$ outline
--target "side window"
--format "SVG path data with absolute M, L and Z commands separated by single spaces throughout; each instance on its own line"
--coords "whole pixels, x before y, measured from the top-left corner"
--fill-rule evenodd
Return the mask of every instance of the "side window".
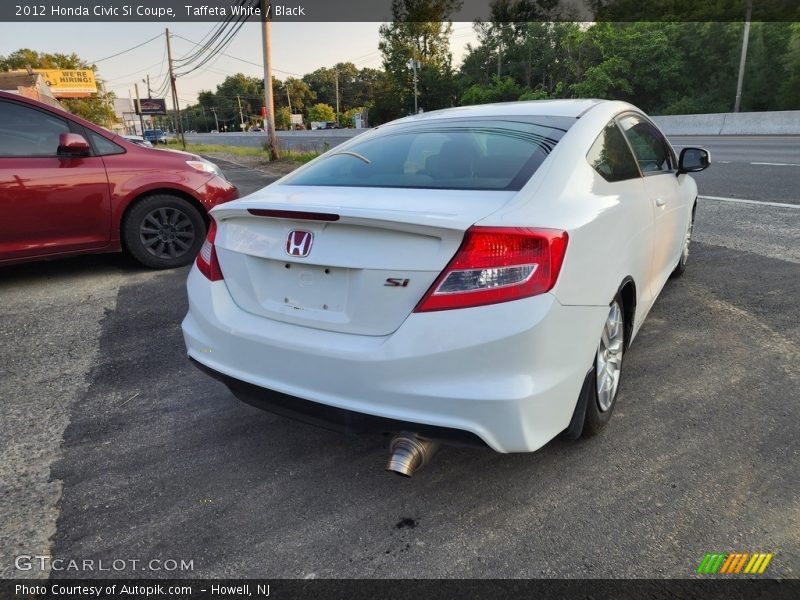
M 619 119 L 619 124 L 631 146 L 641 169 L 644 174 L 672 171 L 675 167 L 673 156 L 666 141 L 657 129 L 650 123 L 638 115 L 625 115 Z
M 610 182 L 616 182 L 641 177 L 636 162 L 624 137 L 614 121 L 610 121 L 594 142 L 586 156 L 588 162 L 603 178 Z
M 0 157 L 42 157 L 57 156 L 60 134 L 70 132 L 67 121 L 48 112 L 42 111 L 14 102 L 0 101 Z
M 93 146 L 96 150 L 96 154 L 102 156 L 106 155 L 121 154 L 125 152 L 124 149 L 100 135 L 87 129 L 87 133 Z

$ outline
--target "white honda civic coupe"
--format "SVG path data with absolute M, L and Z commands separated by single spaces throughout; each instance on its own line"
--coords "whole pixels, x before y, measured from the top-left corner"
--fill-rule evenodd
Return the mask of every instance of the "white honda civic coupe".
M 698 188 L 689 174 L 710 165 L 706 150 L 686 147 L 678 158 L 660 130 L 636 107 L 616 101 L 558 100 L 486 105 L 442 110 L 397 120 L 356 137 L 256 193 L 213 209 L 209 235 L 188 278 L 189 311 L 182 326 L 189 357 L 205 372 L 223 381 L 239 399 L 277 413 L 351 432 L 394 433 L 389 469 L 408 475 L 428 458 L 436 442 L 486 445 L 499 452 L 532 452 L 562 432 L 569 439 L 600 430 L 610 419 L 618 394 L 623 358 L 668 277 L 685 271 Z

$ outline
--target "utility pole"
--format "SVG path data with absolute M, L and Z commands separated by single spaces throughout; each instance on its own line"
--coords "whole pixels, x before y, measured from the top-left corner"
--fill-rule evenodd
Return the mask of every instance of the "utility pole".
M 181 119 L 181 114 L 179 106 L 178 97 L 176 86 L 176 77 L 174 73 L 171 49 L 171 45 L 169 29 L 167 27 L 166 32 L 166 39 L 169 73 L 173 99 L 173 106 L 175 113 L 177 116 L 177 131 L 182 143 L 184 150 L 186 147 L 185 137 L 183 133 L 183 127 Z
M 265 107 L 267 111 L 266 126 L 268 140 L 267 143 L 270 160 L 276 160 L 280 158 L 280 154 L 275 131 L 274 108 L 272 82 L 272 70 L 270 36 L 271 34 L 271 23 L 269 9 L 271 9 L 271 4 L 266 0 L 260 0 L 262 27 L 262 36 L 264 75 Z
M 241 99 L 239 95 L 236 95 L 237 99 L 240 117 L 240 130 L 243 132 L 245 128 L 244 125 L 244 120 L 242 110 Z
M 291 99 L 290 97 L 288 85 L 286 87 L 287 98 L 290 115 L 294 113 L 292 113 Z
M 420 62 L 413 58 L 406 65 L 413 69 L 414 100 L 414 114 L 418 114 L 418 83 L 417 70 Z
M 339 96 L 339 87 L 338 70 L 335 70 L 335 83 L 336 105 L 336 122 L 338 126 L 339 113 L 340 111 Z
M 219 126 L 219 124 L 217 114 L 217 108 L 215 107 L 211 107 L 210 109 L 214 115 L 216 130 L 218 132 L 220 131 Z
M 144 122 L 143 117 L 141 113 L 141 108 L 139 92 L 138 87 L 138 83 L 134 83 L 136 98 L 136 111 L 139 115 L 140 122 L 142 131 L 142 137 L 144 134 L 145 129 L 144 126 Z
M 204 130 L 205 129 L 207 129 L 207 124 L 205 110 L 202 104 L 198 104 L 202 112 L 202 114 L 203 122 L 202 120 Z
M 747 10 L 744 27 L 742 48 L 741 53 L 738 77 L 736 95 L 735 99 L 734 112 L 739 112 L 740 108 L 744 75 L 749 36 L 751 14 L 752 10 L 752 0 L 748 0 L 747 5 Z

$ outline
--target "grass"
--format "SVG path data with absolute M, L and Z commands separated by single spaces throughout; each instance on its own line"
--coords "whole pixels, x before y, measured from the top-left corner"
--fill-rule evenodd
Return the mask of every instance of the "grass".
M 266 150 L 260 147 L 252 147 L 217 144 L 187 143 L 186 150 L 199 154 L 214 152 L 222 152 L 234 155 L 261 158 L 266 162 L 270 161 Z M 281 152 L 281 160 L 304 164 L 312 160 L 322 153 L 318 151 L 303 151 L 284 149 Z M 174 145 L 180 145 L 180 142 L 174 141 Z

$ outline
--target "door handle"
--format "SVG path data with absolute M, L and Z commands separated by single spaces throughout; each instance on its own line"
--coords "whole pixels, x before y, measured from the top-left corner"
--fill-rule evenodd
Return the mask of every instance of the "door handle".
M 656 198 L 655 201 L 656 206 L 659 207 L 664 207 L 666 204 L 666 200 L 663 198 Z

